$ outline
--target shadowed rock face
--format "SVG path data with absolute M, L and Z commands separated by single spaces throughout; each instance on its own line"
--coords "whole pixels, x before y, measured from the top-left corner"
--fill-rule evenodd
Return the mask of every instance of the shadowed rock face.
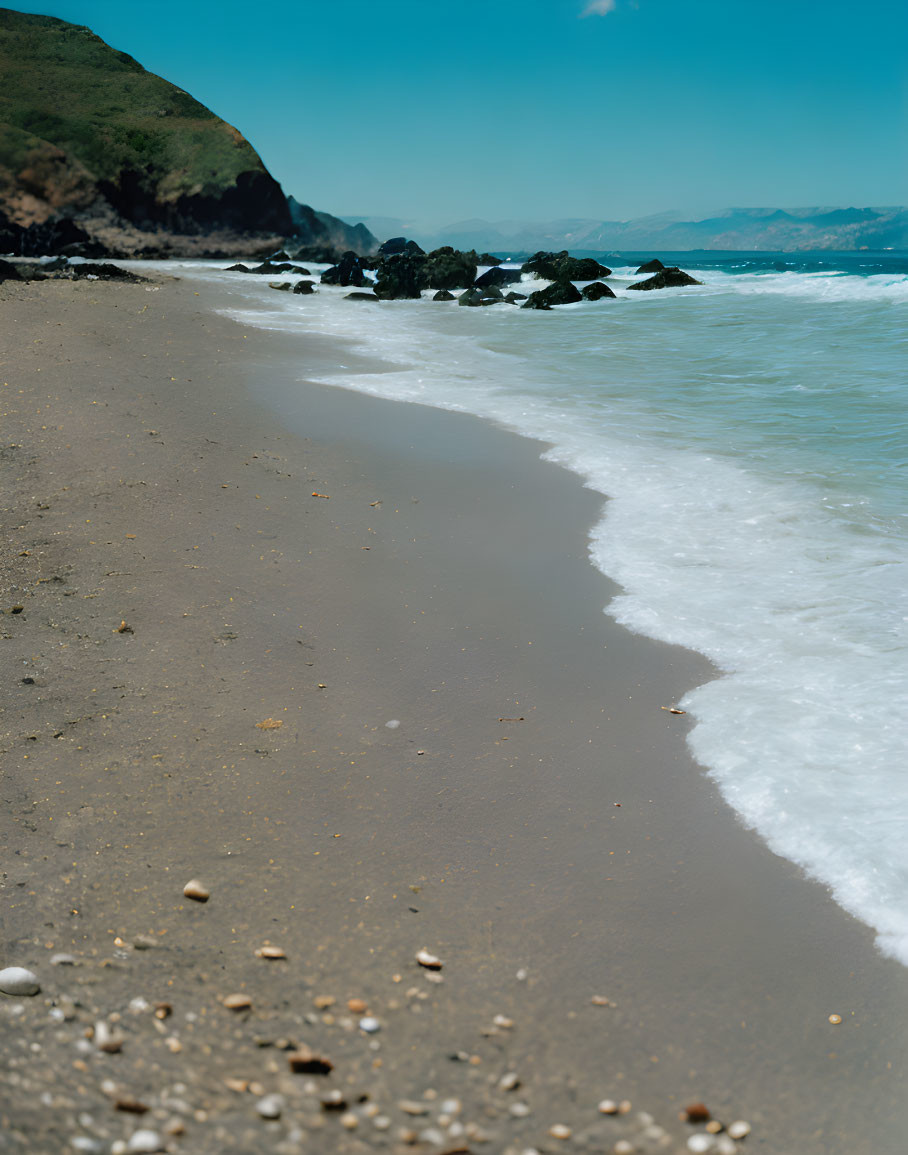
M 579 258 L 571 257 L 568 250 L 556 253 L 539 251 L 523 264 L 520 272 L 533 273 L 538 277 L 553 280 L 565 279 L 572 280 L 590 281 L 611 275 L 611 270 L 592 258 Z
M 554 282 L 544 289 L 533 292 L 520 308 L 527 309 L 534 309 L 547 310 L 554 306 L 575 303 L 583 299 L 580 292 L 570 280 L 562 279 Z
M 703 284 L 678 267 L 665 267 L 647 280 L 633 284 L 628 286 L 628 290 L 641 290 L 646 291 L 673 287 L 694 286 Z
M 233 128 L 182 90 L 146 70 L 127 54 L 115 50 L 86 28 L 52 18 L 0 9 L 0 213 L 0 234 L 10 233 L 17 251 L 56 250 L 119 229 L 134 233 L 168 233 L 190 237 L 215 233 L 288 235 L 294 230 L 285 196 L 250 144 Z

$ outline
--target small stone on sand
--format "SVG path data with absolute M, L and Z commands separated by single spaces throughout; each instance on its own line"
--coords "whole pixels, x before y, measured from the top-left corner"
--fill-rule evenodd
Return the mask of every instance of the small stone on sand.
M 747 1121 L 739 1120 L 730 1124 L 727 1129 L 728 1134 L 732 1139 L 739 1140 L 744 1138 L 751 1133 L 751 1126 Z
M 257 1112 L 263 1119 L 276 1119 L 280 1118 L 283 1108 L 283 1098 L 279 1095 L 273 1094 L 264 1097 L 257 1102 L 256 1107 Z
M 442 969 L 443 964 L 439 957 L 432 954 L 426 949 L 422 948 L 416 954 L 416 961 L 423 967 L 432 970 L 438 970 Z
M 837 1014 L 832 1014 L 828 1016 L 828 1022 L 832 1025 L 840 1025 L 843 1021 L 841 1016 Z
M 251 998 L 247 995 L 240 993 L 236 993 L 226 996 L 222 1001 L 223 1007 L 233 1011 L 239 1011 L 251 1008 L 252 1004 Z
M 598 1109 L 601 1114 L 610 1115 L 614 1115 L 618 1114 L 619 1108 L 617 1102 L 609 1099 L 603 1099 L 598 1105 Z
M 347 1010 L 354 1014 L 363 1014 L 368 1008 L 367 1001 L 361 998 L 355 997 L 347 1000 Z
M 359 1020 L 359 1028 L 366 1033 L 377 1033 L 380 1029 L 380 1023 L 377 1018 L 370 1016 L 366 1016 Z
M 259 948 L 255 951 L 256 956 L 264 959 L 275 960 L 279 960 L 286 959 L 286 953 L 282 947 L 267 945 Z
M 712 1114 L 706 1105 L 701 1102 L 697 1102 L 688 1105 L 685 1109 L 683 1116 L 684 1121 L 694 1124 L 703 1123 L 709 1120 Z
M 550 1137 L 562 1140 L 566 1140 L 571 1138 L 572 1134 L 571 1128 L 563 1124 L 554 1124 L 548 1128 L 548 1133 Z
M 23 967 L 14 966 L 0 970 L 0 993 L 15 996 L 33 996 L 38 994 L 41 988 L 37 976 L 33 972 Z
M 150 1155 L 165 1150 L 165 1145 L 163 1139 L 158 1133 L 150 1130 L 143 1129 L 134 1132 L 127 1142 L 127 1151 L 136 1155 Z
M 197 879 L 192 879 L 183 887 L 183 893 L 185 897 L 189 898 L 202 903 L 207 902 L 210 897 L 210 891 Z

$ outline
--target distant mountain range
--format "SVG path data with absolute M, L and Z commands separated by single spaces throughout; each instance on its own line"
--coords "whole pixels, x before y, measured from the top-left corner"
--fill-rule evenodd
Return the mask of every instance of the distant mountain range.
M 889 249 L 908 249 L 908 210 L 904 207 L 864 208 L 839 208 L 818 207 L 793 209 L 765 208 L 728 208 L 701 220 L 685 220 L 682 214 L 670 212 L 626 221 L 567 219 L 546 222 L 465 220 L 431 231 L 400 219 L 364 216 L 356 218 L 381 240 L 404 234 L 428 250 L 443 245 L 496 252 L 534 252 L 541 249 L 601 252 L 620 251 L 738 250 L 777 251 Z

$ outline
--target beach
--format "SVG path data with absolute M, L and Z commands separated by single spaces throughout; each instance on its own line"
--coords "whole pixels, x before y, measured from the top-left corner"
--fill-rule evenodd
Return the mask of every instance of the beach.
M 4 1121 L 10 1151 L 104 1151 L 148 1128 L 172 1151 L 683 1151 L 695 1130 L 678 1113 L 701 1100 L 721 1123 L 750 1122 L 746 1146 L 775 1155 L 898 1152 L 904 1139 L 908 969 L 876 953 L 872 933 L 741 825 L 687 751 L 688 718 L 668 709 L 716 673 L 704 657 L 629 633 L 601 611 L 616 591 L 586 556 L 603 498 L 539 454 L 544 446 L 471 417 L 299 382 L 341 358 L 355 374 L 358 353 L 339 343 L 247 328 L 215 314 L 217 294 L 157 274 L 145 284 L 58 281 L 0 287 L 4 556 L 2 561 L 4 966 L 29 967 L 40 979 L 40 995 L 3 999 Z M 333 1064 L 330 1075 L 294 1074 L 290 1057 L 307 1047 Z M 206 903 L 183 897 L 195 877 L 211 892 Z M 263 1119 L 257 1105 L 278 1094 L 278 1115 Z M 101 1050 L 105 1029 L 123 1037 L 119 1050 Z M 419 950 L 437 957 L 441 970 L 419 965 Z M 223 1004 L 232 994 L 252 1003 L 235 1011 Z

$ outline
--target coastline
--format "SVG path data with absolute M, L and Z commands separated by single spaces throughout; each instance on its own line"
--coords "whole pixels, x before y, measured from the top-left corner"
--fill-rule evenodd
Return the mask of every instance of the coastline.
M 186 285 L 76 286 L 54 282 L 1 290 L 22 356 L 0 366 L 15 443 L 3 467 L 18 483 L 10 602 L 26 609 L 2 619 L 8 667 L 29 669 L 9 685 L 6 755 L 15 813 L 4 817 L 4 842 L 18 849 L 6 922 L 12 963 L 38 970 L 45 990 L 22 1014 L 48 1020 L 36 1005 L 100 974 L 112 998 L 191 983 L 221 1020 L 220 1033 L 299 1035 L 284 1019 L 312 1010 L 312 995 L 363 996 L 384 1026 L 371 1042 L 335 1023 L 307 1023 L 314 1045 L 382 1087 L 388 1105 L 435 1087 L 498 1112 L 480 1119 L 498 1147 L 553 1146 L 547 1126 L 614 1127 L 613 1144 L 641 1110 L 652 1112 L 680 1151 L 690 1131 L 675 1118 L 683 1103 L 703 1099 L 721 1119 L 749 1118 L 766 1152 L 896 1151 L 903 1124 L 905 969 L 874 954 L 871 934 L 738 825 L 684 747 L 685 721 L 660 711 L 711 673 L 703 658 L 629 634 L 601 613 L 612 590 L 586 559 L 586 533 L 602 504 L 569 473 L 538 460 L 540 446 L 467 417 L 300 383 L 293 338 L 248 331 L 213 315 Z M 299 1105 L 303 1130 L 331 1127 L 333 1149 L 394 1140 L 395 1132 L 342 1131 L 322 1110 Z M 531 1115 L 515 1118 L 487 1078 L 518 1069 Z M 254 1012 L 239 1028 L 215 1000 L 246 982 Z M 210 1117 L 187 1123 L 196 1149 L 205 1150 L 230 1112 L 199 1107 Z M 445 959 L 444 984 L 427 985 L 412 957 L 424 945 Z M 128 1044 L 121 1054 L 83 1059 L 100 1081 L 133 1062 Z M 196 908 L 182 898 L 182 883 L 197 874 L 212 886 L 212 902 Z M 595 1103 L 606 1097 L 634 1102 L 627 1120 L 599 1119 Z M 286 948 L 291 965 L 265 963 L 252 952 L 267 937 Z M 253 1133 L 262 1129 L 249 1095 L 232 1108 Z M 169 948 L 135 952 L 134 937 L 165 932 Z M 49 955 L 70 950 L 83 966 L 49 968 Z M 475 1067 L 446 1059 L 459 1049 L 484 1059 Z M 160 1056 L 177 1080 L 181 1052 Z M 159 1042 L 141 1014 L 128 1024 Z M 233 1069 L 214 1047 L 211 1072 Z M 514 1028 L 492 1028 L 495 1013 L 514 1019 Z M 267 717 L 284 722 L 280 730 L 255 729 Z M 591 1007 L 591 996 L 606 995 L 616 1007 Z

